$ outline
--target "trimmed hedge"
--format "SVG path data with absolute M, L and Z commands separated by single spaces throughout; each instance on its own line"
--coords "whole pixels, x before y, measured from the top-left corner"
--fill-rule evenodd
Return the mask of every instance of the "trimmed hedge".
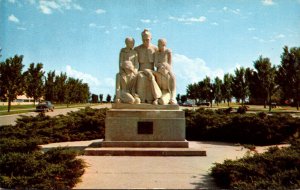
M 227 114 L 221 111 L 216 111 L 200 109 L 196 110 L 185 110 L 186 116 L 186 136 L 188 140 L 198 140 L 217 141 L 261 145 L 276 144 L 288 141 L 292 139 L 299 138 L 300 130 L 300 119 L 286 114 L 277 114 L 270 116 L 262 113 L 256 114 Z
M 70 189 L 76 185 L 79 181 L 84 172 L 85 163 L 80 159 L 76 159 L 78 153 L 65 148 L 55 148 L 43 153 L 40 149 L 38 145 L 47 143 L 67 141 L 86 140 L 100 138 L 104 137 L 104 124 L 106 109 L 92 109 L 88 107 L 79 111 L 69 113 L 65 116 L 61 115 L 52 118 L 41 114 L 35 117 L 24 116 L 18 120 L 16 125 L 0 126 L 0 187 L 6 188 L 23 189 Z
M 0 174 L 0 187 L 6 188 L 23 189 L 70 189 L 76 185 L 80 180 L 80 176 L 83 175 L 85 166 L 84 162 L 80 159 L 76 159 L 77 154 L 76 152 L 61 148 L 57 148 L 49 150 L 45 153 L 38 151 L 22 152 L 24 151 L 16 152 L 17 151 L 11 152 L 1 153 L 0 158 L 0 166 L 1 170 Z
M 211 174 L 217 183 L 221 188 L 230 189 L 299 189 L 300 187 L 300 141 L 296 141 L 289 147 L 280 149 L 277 147 L 270 148 L 267 153 L 260 154 L 256 154 L 253 156 L 249 156 L 235 161 L 229 160 L 225 160 L 223 164 L 216 163 L 212 169 Z
M 104 133 L 106 110 L 108 109 L 93 109 L 88 107 L 75 112 L 71 112 L 66 115 L 61 115 L 54 117 L 39 115 L 35 117 L 31 116 L 24 116 L 16 121 L 16 125 L 0 126 L 0 139 L 8 137 L 15 139 L 30 139 L 35 138 L 38 144 L 43 144 L 56 142 L 73 141 L 88 140 L 100 138 L 104 138 Z

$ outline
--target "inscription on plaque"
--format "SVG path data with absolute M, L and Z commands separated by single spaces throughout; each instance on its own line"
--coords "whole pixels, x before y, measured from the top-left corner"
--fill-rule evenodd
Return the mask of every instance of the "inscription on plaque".
M 153 122 L 143 121 L 142 122 L 138 122 L 138 134 L 153 134 Z

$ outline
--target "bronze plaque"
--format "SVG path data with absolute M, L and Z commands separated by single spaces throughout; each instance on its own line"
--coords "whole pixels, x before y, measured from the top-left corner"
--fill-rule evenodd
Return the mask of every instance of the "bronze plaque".
M 138 134 L 153 134 L 153 122 L 145 121 L 142 121 L 138 122 Z

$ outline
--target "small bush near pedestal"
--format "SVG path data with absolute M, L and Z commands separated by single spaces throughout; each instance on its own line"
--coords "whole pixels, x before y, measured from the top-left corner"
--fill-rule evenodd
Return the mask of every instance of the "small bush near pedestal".
M 212 169 L 211 174 L 214 178 L 217 183 L 221 188 L 230 189 L 300 189 L 300 156 L 300 141 L 298 141 L 293 143 L 290 147 L 280 149 L 277 147 L 268 149 L 268 152 L 261 154 L 257 154 L 257 152 L 254 156 L 250 156 L 234 161 L 230 160 L 226 160 L 221 164 L 217 163 Z

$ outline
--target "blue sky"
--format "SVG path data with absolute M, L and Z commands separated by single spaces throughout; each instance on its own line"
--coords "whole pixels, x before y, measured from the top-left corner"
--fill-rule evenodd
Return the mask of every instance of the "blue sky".
M 118 59 L 120 49 L 125 46 L 124 41 L 126 37 L 130 36 L 134 38 L 137 45 L 141 44 L 141 33 L 144 28 L 150 29 L 153 37 L 152 43 L 156 45 L 159 38 L 167 38 L 167 47 L 173 51 L 173 67 L 177 80 L 177 93 L 185 94 L 187 85 L 201 80 L 206 76 L 213 78 L 217 76 L 222 77 L 226 73 L 233 73 L 235 68 L 242 66 L 247 67 L 253 67 L 253 63 L 260 55 L 271 58 L 272 64 L 279 65 L 283 46 L 300 47 L 300 0 L 162 0 L 10 0 L 0 0 L 0 45 L 2 52 L 1 60 L 16 55 L 24 55 L 25 70 L 30 63 L 43 63 L 45 71 L 66 72 L 68 76 L 79 78 L 89 84 L 91 93 L 100 94 L 114 94 L 115 86 L 115 76 L 118 71 Z

